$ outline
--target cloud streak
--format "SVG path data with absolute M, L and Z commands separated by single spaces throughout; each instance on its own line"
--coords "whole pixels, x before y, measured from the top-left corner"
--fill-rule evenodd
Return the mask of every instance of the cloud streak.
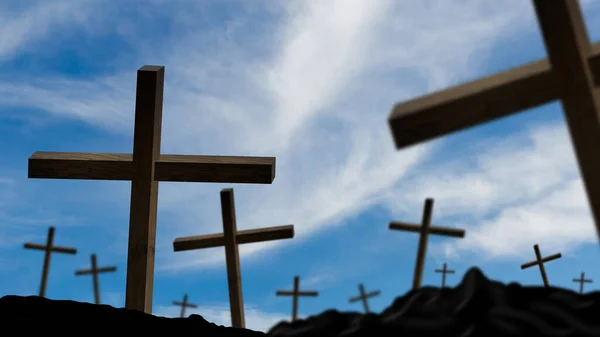
M 272 186 L 235 186 L 239 229 L 295 223 L 298 242 L 318 232 L 342 225 L 341 221 L 377 204 L 395 205 L 392 210 L 401 211 L 421 203 L 425 194 L 433 194 L 439 201 L 441 217 L 471 213 L 488 215 L 505 207 L 543 197 L 566 178 L 577 179 L 565 161 L 547 159 L 551 153 L 538 142 L 565 152 L 565 145 L 541 133 L 529 141 L 536 150 L 523 153 L 511 146 L 512 158 L 493 153 L 481 158 L 476 170 L 456 164 L 455 173 L 434 170 L 422 179 L 407 177 L 443 143 L 435 142 L 399 152 L 395 151 L 385 121 L 392 103 L 478 75 L 492 47 L 503 37 L 534 25 L 532 6 L 516 0 L 512 6 L 464 0 L 459 7 L 449 1 L 439 1 L 400 3 L 389 1 L 318 2 L 293 1 L 283 7 L 267 2 L 241 8 L 246 16 L 265 20 L 228 19 L 212 30 L 192 24 L 185 29 L 175 24 L 176 38 L 157 35 L 152 42 L 144 34 L 136 42 L 130 37 L 162 9 L 168 11 L 159 1 L 145 13 L 142 9 L 137 22 L 100 15 L 101 24 L 119 23 L 121 39 L 136 44 L 137 55 L 119 64 L 115 71 L 91 79 L 72 76 L 23 77 L 21 81 L 0 82 L 0 105 L 36 109 L 57 117 L 82 121 L 122 135 L 131 134 L 134 102 L 135 69 L 145 63 L 166 64 L 163 152 L 185 153 L 277 156 L 277 178 Z M 221 232 L 218 190 L 226 185 L 161 184 L 159 212 L 168 216 L 167 224 L 159 223 L 161 238 Z M 179 269 L 223 264 L 222 250 L 189 253 L 187 260 L 172 252 L 165 240 L 159 248 L 159 269 Z M 189 15 L 211 13 L 212 7 L 183 2 L 169 13 L 189 24 Z M 282 242 L 246 245 L 239 248 L 243 258 L 281 246 Z M 504 222 L 537 215 L 507 212 Z M 467 241 L 453 250 L 479 249 L 475 241 Z M 84 190 L 81 194 L 110 193 L 101 187 Z M 33 37 L 13 42 L 13 46 L 26 46 Z M 529 166 L 497 165 L 500 159 Z M 14 55 L 17 47 L 4 47 L 4 55 Z M 486 233 L 472 236 L 485 243 Z M 461 187 L 467 184 L 472 190 L 466 195 Z M 71 151 L 86 151 L 82 146 Z M 524 178 L 513 181 L 515 174 Z M 502 154 L 510 151 L 498 148 Z

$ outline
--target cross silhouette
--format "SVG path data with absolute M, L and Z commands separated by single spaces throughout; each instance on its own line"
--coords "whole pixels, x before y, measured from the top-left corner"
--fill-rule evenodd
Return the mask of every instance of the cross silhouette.
M 292 320 L 293 321 L 297 320 L 298 308 L 298 296 L 313 297 L 317 297 L 319 292 L 313 291 L 299 291 L 299 276 L 294 276 L 294 286 L 293 291 L 282 291 L 280 290 L 276 292 L 276 296 L 293 296 Z
M 447 269 L 447 265 L 445 262 L 443 265 L 443 269 L 436 269 L 435 272 L 438 273 L 442 273 L 442 288 L 446 287 L 445 286 L 446 280 L 446 274 L 454 274 L 455 272 L 456 271 Z
M 87 275 L 92 275 L 93 280 L 94 294 L 95 304 L 100 304 L 100 294 L 99 287 L 98 274 L 108 272 L 115 272 L 118 268 L 115 266 L 111 266 L 98 268 L 97 263 L 96 254 L 91 254 L 91 269 L 83 270 L 77 270 L 75 273 L 76 276 Z
M 547 276 L 544 265 L 544 263 L 561 258 L 563 256 L 559 253 L 543 258 L 542 258 L 540 250 L 538 244 L 534 244 L 534 249 L 536 257 L 536 260 L 526 263 L 521 265 L 521 270 L 526 269 L 536 265 L 539 265 L 541 276 L 545 287 L 549 287 L 549 284 Z
M 590 279 L 585 279 L 585 273 L 581 271 L 581 275 L 579 279 L 573 279 L 573 282 L 577 282 L 580 283 L 580 294 L 583 294 L 584 284 L 585 283 L 591 283 L 594 281 Z
M 77 249 L 68 247 L 53 246 L 54 240 L 55 231 L 55 227 L 50 226 L 48 230 L 47 242 L 46 245 L 42 245 L 33 243 L 25 243 L 24 246 L 25 249 L 43 250 L 45 252 L 43 268 L 40 288 L 39 295 L 41 297 L 45 297 L 50 264 L 51 258 L 51 254 L 54 253 L 77 254 Z
M 197 308 L 197 305 L 190 303 L 186 302 L 188 301 L 188 295 L 184 293 L 183 302 L 173 301 L 173 305 L 177 306 L 181 306 L 181 308 L 180 317 L 183 318 L 185 317 L 185 312 L 186 308 Z
M 380 291 L 378 290 L 368 293 L 365 292 L 365 289 L 363 284 L 359 284 L 359 289 L 360 295 L 355 297 L 351 297 L 349 300 L 350 304 L 358 301 L 362 301 L 365 312 L 365 313 L 369 313 L 370 312 L 368 302 L 368 298 L 373 297 L 380 295 Z
M 431 222 L 434 200 L 431 198 L 426 198 L 425 203 L 422 220 L 420 225 L 400 222 L 391 222 L 388 229 L 395 230 L 400 230 L 420 233 L 416 262 L 413 279 L 413 289 L 415 290 L 421 287 L 425 262 L 429 234 L 434 234 L 451 237 L 461 238 L 465 238 L 465 230 L 453 228 L 443 227 L 431 226 Z

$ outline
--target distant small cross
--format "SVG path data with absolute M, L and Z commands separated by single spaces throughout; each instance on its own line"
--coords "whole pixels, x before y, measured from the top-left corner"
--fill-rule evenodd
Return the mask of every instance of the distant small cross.
M 279 290 L 276 292 L 276 296 L 293 296 L 292 320 L 293 321 L 297 320 L 298 310 L 298 296 L 313 297 L 317 297 L 319 292 L 313 291 L 299 291 L 299 276 L 294 276 L 294 286 L 293 291 L 283 291 Z
M 58 253 L 73 254 L 73 255 L 77 253 L 77 249 L 68 247 L 53 246 L 54 237 L 55 231 L 55 227 L 49 227 L 48 232 L 47 241 L 46 245 L 42 245 L 33 243 L 25 243 L 24 246 L 25 249 L 30 249 L 41 250 L 45 251 L 44 263 L 43 266 L 39 297 L 45 297 L 51 257 L 52 252 Z
M 93 280 L 94 294 L 95 304 L 100 304 L 100 294 L 99 287 L 98 274 L 102 273 L 111 272 L 115 272 L 118 268 L 115 266 L 111 266 L 98 268 L 97 263 L 96 254 L 91 254 L 91 269 L 83 270 L 76 270 L 75 273 L 76 276 L 87 275 L 92 275 Z
M 395 230 L 399 230 L 420 233 L 416 263 L 413 280 L 413 290 L 420 288 L 422 281 L 427 249 L 428 238 L 429 234 L 434 234 L 451 237 L 461 238 L 465 238 L 465 230 L 453 228 L 431 226 L 431 222 L 434 200 L 431 198 L 426 198 L 425 203 L 422 221 L 421 225 L 398 222 L 391 222 L 388 229 Z
M 536 260 L 526 263 L 521 265 L 521 270 L 526 269 L 536 265 L 539 265 L 541 276 L 545 287 L 549 287 L 549 284 L 547 276 L 544 265 L 544 263 L 561 258 L 563 256 L 559 253 L 543 258 L 542 258 L 540 250 L 538 244 L 534 244 L 534 249 L 536 257 Z
M 197 308 L 197 305 L 190 303 L 186 302 L 188 301 L 188 295 L 184 293 L 183 302 L 173 301 L 173 305 L 177 306 L 181 306 L 181 308 L 180 317 L 184 318 L 185 316 L 185 312 L 186 308 Z
M 355 297 L 351 297 L 349 300 L 350 304 L 358 301 L 362 301 L 365 312 L 365 313 L 369 313 L 370 312 L 368 302 L 368 298 L 373 297 L 380 295 L 380 291 L 378 290 L 368 293 L 365 292 L 365 289 L 363 284 L 359 284 L 359 289 L 360 295 Z
M 581 275 L 579 279 L 573 279 L 573 282 L 577 282 L 580 283 L 580 294 L 583 294 L 584 284 L 585 283 L 591 283 L 594 281 L 590 279 L 585 279 L 585 273 L 581 271 Z
M 438 273 L 442 273 L 442 288 L 446 287 L 445 286 L 446 280 L 446 274 L 454 274 L 455 272 L 456 271 L 447 269 L 447 265 L 445 262 L 443 265 L 443 269 L 436 269 L 435 272 Z

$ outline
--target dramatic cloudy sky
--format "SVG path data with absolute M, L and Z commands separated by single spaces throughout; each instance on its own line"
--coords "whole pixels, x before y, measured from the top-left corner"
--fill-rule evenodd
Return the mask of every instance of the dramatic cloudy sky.
M 458 273 L 447 280 L 453 286 L 467 269 L 476 265 L 495 280 L 541 285 L 540 273 L 534 268 L 522 271 L 519 265 L 534 258 L 532 245 L 538 242 L 544 255 L 562 252 L 563 258 L 546 265 L 552 285 L 577 288 L 571 279 L 583 271 L 600 283 L 600 274 L 590 268 L 600 251 L 559 103 L 553 103 L 525 113 L 397 152 L 386 123 L 392 104 L 539 59 L 546 55 L 530 1 L 441 0 L 203 1 L 2 0 L 0 22 L 0 294 L 32 295 L 38 293 L 43 252 L 23 249 L 23 242 L 44 243 L 48 225 L 57 226 L 55 244 L 79 248 L 77 255 L 53 255 L 47 294 L 48 298 L 93 301 L 91 278 L 74 275 L 74 270 L 89 267 L 89 254 L 97 253 L 100 265 L 117 265 L 117 273 L 101 275 L 102 301 L 115 306 L 124 306 L 124 299 L 130 183 L 122 182 L 27 179 L 27 158 L 36 151 L 132 152 L 136 71 L 145 64 L 166 66 L 162 153 L 277 156 L 277 177 L 272 185 L 165 183 L 160 184 L 154 306 L 156 315 L 177 316 L 180 310 L 170 304 L 186 293 L 208 320 L 230 326 L 224 248 L 174 253 L 171 244 L 176 237 L 222 232 L 219 189 L 234 187 L 239 229 L 295 224 L 295 239 L 240 247 L 247 327 L 263 331 L 291 314 L 291 298 L 274 296 L 277 289 L 291 289 L 294 275 L 301 276 L 301 289 L 320 291 L 320 297 L 300 299 L 301 317 L 328 309 L 361 310 L 361 305 L 348 303 L 348 298 L 358 293 L 358 282 L 383 294 L 371 300 L 371 308 L 378 312 L 410 288 L 418 239 L 416 234 L 388 231 L 390 220 L 420 222 L 424 198 L 435 197 L 433 223 L 467 229 L 466 239 L 432 237 L 424 275 L 425 285 L 440 285 L 440 275 L 433 272 L 445 262 Z M 600 37 L 600 1 L 582 2 L 592 41 Z

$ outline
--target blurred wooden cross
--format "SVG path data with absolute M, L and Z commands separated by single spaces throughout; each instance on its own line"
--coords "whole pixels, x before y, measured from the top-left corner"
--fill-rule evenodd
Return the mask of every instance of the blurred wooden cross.
M 67 247 L 54 246 L 55 227 L 49 227 L 48 232 L 46 245 L 42 245 L 33 243 L 25 243 L 24 246 L 25 249 L 43 250 L 45 253 L 42 273 L 40 289 L 39 294 L 40 297 L 45 297 L 48 277 L 49 273 L 49 269 L 51 258 L 51 253 L 58 253 L 73 254 L 73 255 L 77 253 L 77 249 L 73 248 Z
M 463 238 L 465 237 L 465 230 L 453 228 L 443 227 L 431 226 L 431 222 L 434 200 L 428 197 L 425 201 L 423 216 L 421 225 L 399 222 L 391 222 L 388 229 L 415 232 L 420 234 L 413 280 L 413 290 L 419 289 L 422 283 L 422 280 L 424 268 L 429 234 L 433 234 L 450 237 Z
M 127 265 L 126 300 L 126 308 L 151 313 L 152 309 L 155 251 L 156 222 L 158 195 L 158 182 L 256 183 L 261 184 L 271 184 L 275 176 L 275 157 L 238 157 L 216 156 L 160 155 L 164 78 L 164 66 L 147 66 L 138 69 L 137 80 L 133 150 L 133 154 L 105 153 L 92 153 L 36 152 L 29 158 L 28 177 L 35 178 L 105 180 L 131 181 L 130 220 Z
M 454 274 L 455 272 L 456 271 L 447 269 L 447 265 L 445 262 L 443 265 L 443 269 L 436 269 L 435 272 L 437 273 L 441 273 L 442 275 L 442 283 L 441 287 L 444 288 L 446 283 L 446 274 Z
M 534 251 L 536 256 L 536 260 L 526 263 L 521 265 L 521 270 L 526 269 L 536 265 L 538 265 L 540 270 L 541 276 L 545 287 L 549 287 L 549 284 L 545 268 L 544 263 L 552 261 L 558 259 L 563 256 L 559 253 L 542 258 L 540 250 L 538 244 L 534 244 Z
M 590 44 L 581 9 L 578 0 L 532 0 L 549 59 L 538 61 L 491 76 L 460 85 L 395 105 L 388 120 L 397 150 L 512 115 L 557 100 L 561 101 L 573 145 L 595 222 L 597 233 L 600 237 L 600 160 L 597 152 L 600 147 L 600 96 L 595 92 L 600 83 L 600 43 Z
M 183 302 L 173 301 L 173 305 L 177 306 L 181 306 L 181 308 L 180 317 L 183 318 L 185 317 L 185 312 L 186 308 L 198 308 L 196 304 L 188 303 L 188 295 L 184 293 Z
M 118 268 L 115 266 L 110 266 L 97 268 L 97 261 L 96 254 L 91 254 L 91 269 L 83 270 L 79 270 L 75 271 L 75 276 L 88 275 L 92 275 L 94 292 L 94 296 L 95 304 L 101 304 L 100 298 L 99 283 L 98 278 L 98 274 L 102 273 L 111 272 L 115 272 Z
M 583 294 L 584 287 L 584 283 L 591 283 L 594 281 L 590 279 L 585 279 L 585 273 L 581 271 L 581 275 L 579 279 L 573 279 L 573 282 L 577 282 L 580 283 L 580 289 L 579 293 L 582 294 Z
M 369 313 L 370 311 L 368 303 L 368 298 L 373 297 L 380 295 L 380 291 L 378 290 L 368 293 L 365 292 L 365 289 L 363 284 L 359 284 L 359 289 L 360 295 L 355 297 L 351 297 L 349 300 L 350 304 L 358 301 L 362 301 L 364 310 L 365 310 L 365 313 Z
M 280 290 L 276 291 L 276 296 L 293 296 L 292 311 L 292 322 L 296 320 L 298 315 L 298 299 L 300 296 L 307 297 L 317 297 L 319 293 L 316 291 L 299 291 L 299 276 L 294 276 L 294 286 L 292 291 L 286 291 Z
M 233 328 L 245 328 L 244 310 L 240 266 L 238 248 L 238 244 L 252 243 L 283 239 L 293 238 L 294 234 L 294 229 L 293 225 L 289 225 L 248 230 L 237 231 L 237 226 L 235 212 L 234 196 L 233 189 L 224 189 L 220 192 L 223 227 L 223 233 L 178 238 L 173 241 L 174 252 L 210 248 L 215 247 L 224 246 L 225 250 L 231 315 Z

